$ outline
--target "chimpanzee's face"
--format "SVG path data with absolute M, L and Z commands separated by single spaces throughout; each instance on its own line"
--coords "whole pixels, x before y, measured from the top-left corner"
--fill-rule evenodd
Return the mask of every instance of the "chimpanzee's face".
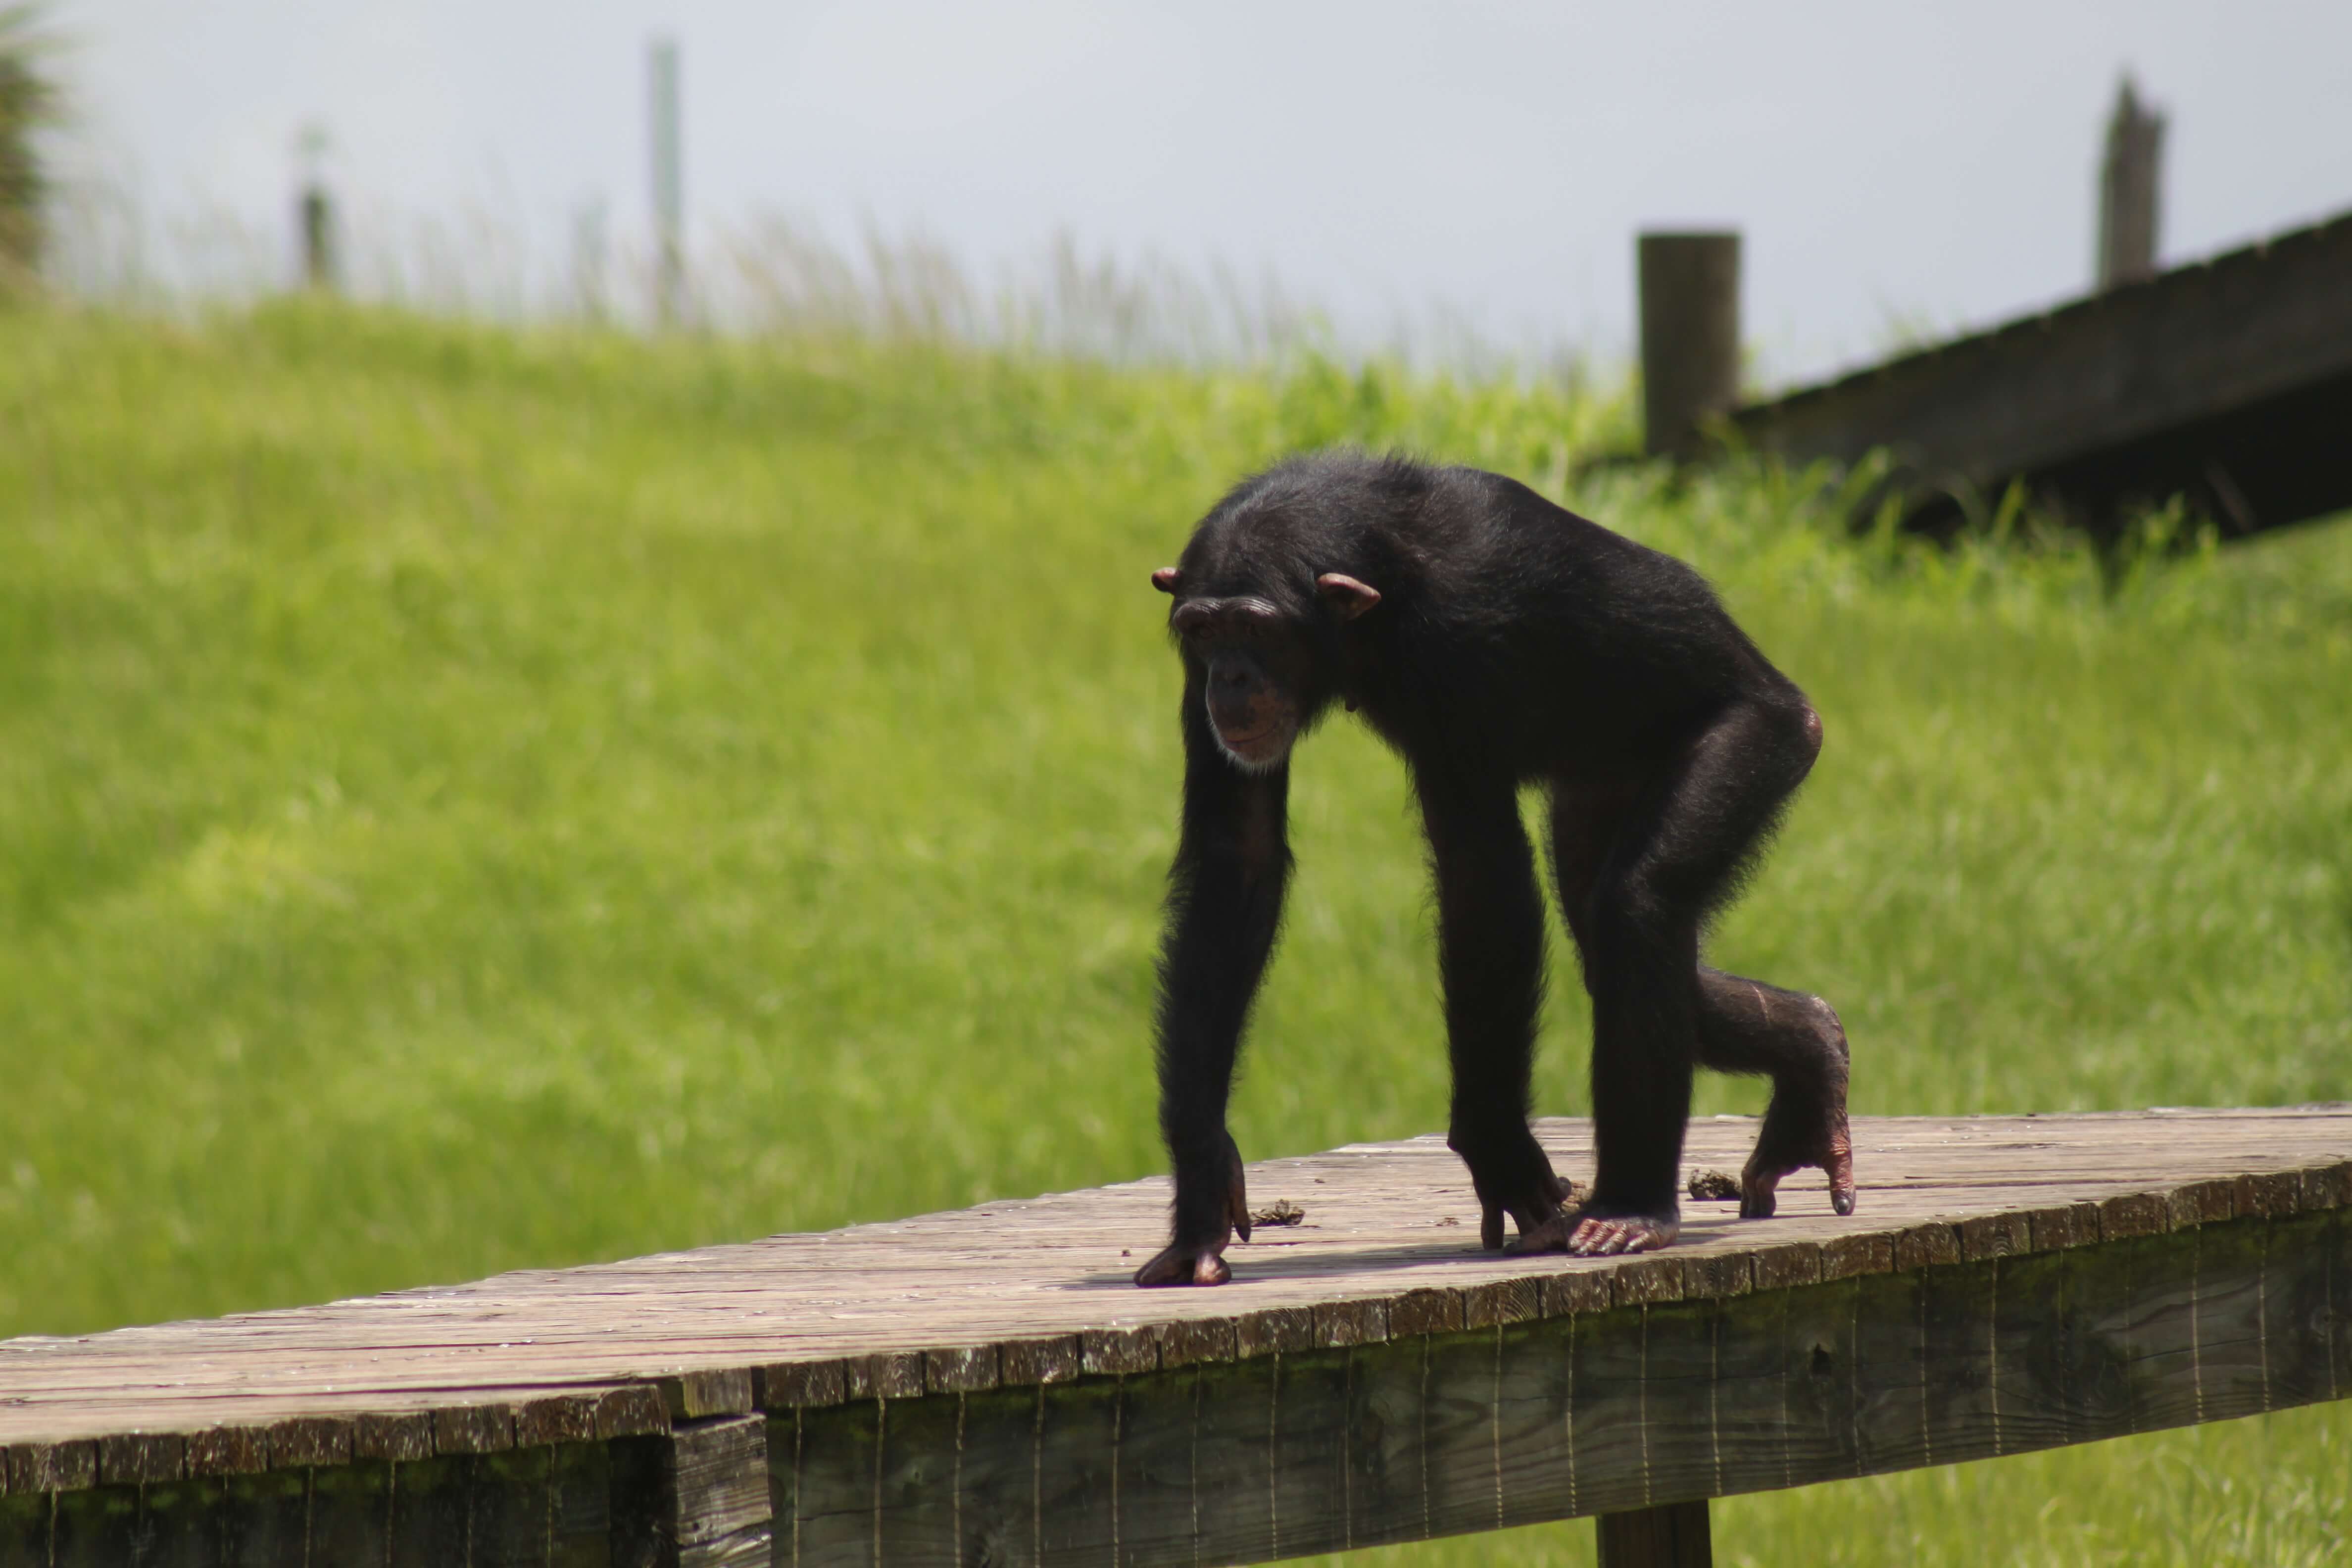
M 1251 773 L 1274 770 L 1284 763 L 1303 725 L 1311 661 L 1307 640 L 1271 604 L 1252 598 L 1189 599 L 1176 605 L 1171 619 L 1185 652 L 1202 669 L 1207 720 L 1221 749 L 1235 764 Z
M 1202 671 L 1205 715 L 1221 751 L 1238 766 L 1248 772 L 1267 772 L 1281 767 L 1302 730 L 1333 696 L 1337 679 L 1328 637 L 1330 623 L 1350 623 L 1381 603 L 1381 594 L 1352 576 L 1325 572 L 1315 579 L 1319 605 L 1308 619 L 1286 612 L 1268 599 L 1251 594 L 1185 596 L 1181 569 L 1168 566 L 1151 574 L 1154 587 L 1179 599 L 1169 619 L 1189 663 Z

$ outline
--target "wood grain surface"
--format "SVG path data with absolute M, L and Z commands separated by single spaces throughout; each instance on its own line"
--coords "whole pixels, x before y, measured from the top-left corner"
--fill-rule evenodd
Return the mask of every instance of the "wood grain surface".
M 916 1219 L 207 1321 L 0 1343 L 0 1563 L 375 1561 L 563 1563 L 990 1561 L 1247 1562 L 1971 1458 L 2277 1408 L 2352 1390 L 2352 1109 L 1858 1121 L 1859 1212 L 1834 1217 L 1817 1173 L 1794 1182 L 1773 1221 L 1738 1222 L 1729 1203 L 1686 1203 L 1684 1241 L 1655 1257 L 1591 1260 L 1483 1254 L 1461 1165 L 1434 1136 L 1251 1166 L 1252 1204 L 1291 1203 L 1305 1218 L 1233 1249 L 1235 1282 L 1220 1289 L 1137 1291 L 1126 1275 L 1160 1240 L 1168 1190 L 1160 1178 Z M 1725 1118 L 1693 1124 L 1687 1165 L 1736 1171 L 1755 1124 Z M 1589 1128 L 1563 1120 L 1538 1127 L 1563 1174 L 1590 1175 Z

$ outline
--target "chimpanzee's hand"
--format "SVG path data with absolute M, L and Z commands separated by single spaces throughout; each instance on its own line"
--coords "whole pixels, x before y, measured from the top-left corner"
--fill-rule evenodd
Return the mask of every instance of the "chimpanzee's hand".
M 1527 1238 L 1557 1223 L 1573 1189 L 1547 1168 L 1543 1173 L 1541 1192 L 1517 1202 L 1487 1201 L 1482 1194 L 1481 1246 L 1488 1251 L 1505 1248 L 1504 1222 L 1507 1214 L 1516 1226 L 1519 1239 L 1514 1249 L 1524 1248 Z
M 1822 1065 L 1816 1074 L 1774 1087 L 1756 1147 L 1742 1173 L 1740 1218 L 1771 1218 L 1777 1208 L 1777 1187 L 1784 1177 L 1803 1167 L 1820 1167 L 1827 1175 L 1832 1210 L 1841 1216 L 1853 1214 L 1855 1205 L 1855 1182 L 1846 1094 L 1849 1052 L 1842 1023 L 1830 1005 L 1819 997 L 1810 997 L 1807 1032 L 1790 1037 L 1802 1042 Z

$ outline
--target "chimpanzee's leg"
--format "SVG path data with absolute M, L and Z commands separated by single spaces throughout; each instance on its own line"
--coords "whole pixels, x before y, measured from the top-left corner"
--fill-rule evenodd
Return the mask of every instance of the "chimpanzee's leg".
M 1489 1249 L 1503 1245 L 1503 1218 L 1507 1214 L 1524 1237 L 1557 1221 L 1564 1191 L 1528 1125 L 1531 1059 L 1543 989 L 1543 908 L 1530 848 L 1519 818 L 1515 788 L 1507 775 L 1478 783 L 1423 776 L 1416 780 L 1432 851 L 1440 919 L 1440 961 L 1454 1083 L 1448 1143 L 1466 1162 L 1482 1210 L 1481 1241 Z
M 1854 1182 L 1846 1108 L 1848 1054 L 1844 1032 L 1835 1012 L 1822 999 L 1702 966 L 1699 973 L 1701 998 L 1697 1057 L 1702 1065 L 1720 1071 L 1769 1074 L 1775 1085 L 1758 1142 L 1742 1174 L 1741 1216 L 1754 1218 L 1772 1215 L 1778 1182 L 1797 1169 L 1817 1165 L 1827 1172 L 1834 1212 L 1850 1215 L 1854 1207 Z
M 1675 1180 L 1702 1031 L 1712 1018 L 1697 960 L 1700 929 L 1809 767 L 1818 742 L 1818 722 L 1800 700 L 1745 699 L 1722 711 L 1642 789 L 1610 799 L 1564 784 L 1555 794 L 1555 845 L 1563 905 L 1580 952 L 1593 1005 L 1592 1089 L 1598 1170 L 1593 1194 L 1576 1217 L 1522 1246 L 1563 1246 L 1579 1254 L 1643 1250 L 1668 1244 L 1679 1227 Z

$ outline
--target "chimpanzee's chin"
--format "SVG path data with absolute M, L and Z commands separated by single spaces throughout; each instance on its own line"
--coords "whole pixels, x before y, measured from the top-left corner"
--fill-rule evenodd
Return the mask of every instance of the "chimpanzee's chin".
M 1221 731 L 1218 735 L 1219 745 L 1230 760 L 1248 773 L 1266 773 L 1279 767 L 1286 758 L 1294 735 L 1286 729 L 1244 738 L 1238 741 L 1227 739 Z

